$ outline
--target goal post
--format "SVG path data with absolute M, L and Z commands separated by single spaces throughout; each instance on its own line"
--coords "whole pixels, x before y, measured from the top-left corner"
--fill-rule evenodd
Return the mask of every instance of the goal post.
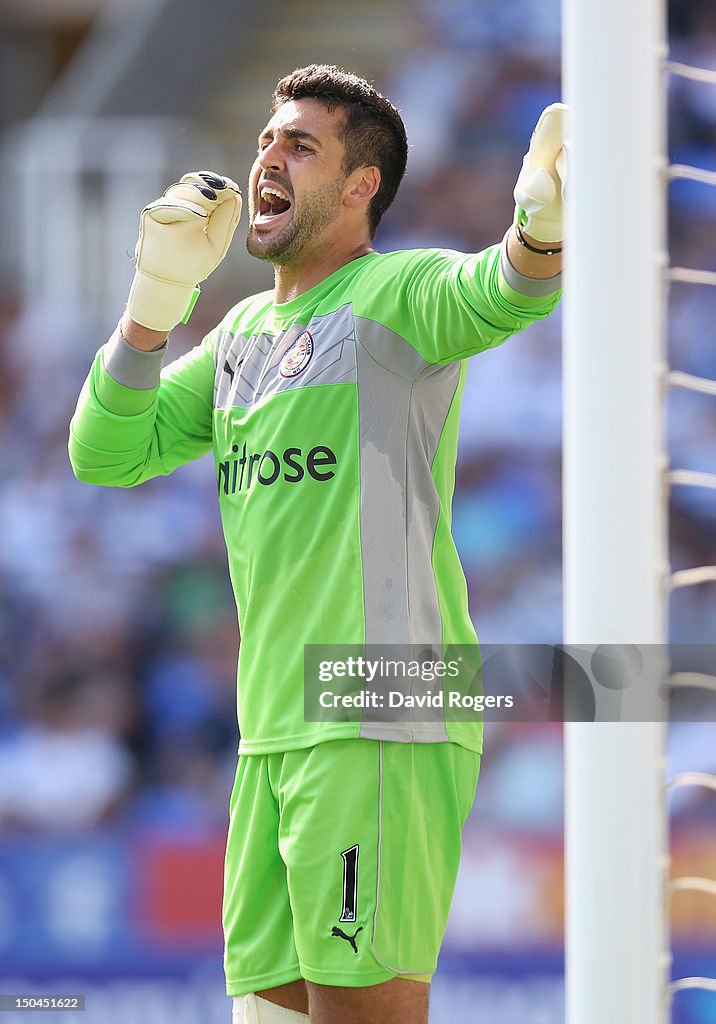
M 565 640 L 566 644 L 666 644 L 666 516 L 663 426 L 665 267 L 665 8 L 663 0 L 563 0 L 564 97 L 571 109 L 564 310 L 565 344 L 564 563 Z M 666 1019 L 665 808 L 663 785 L 664 726 L 653 722 L 567 723 L 565 745 L 566 919 L 567 1024 L 664 1024 Z

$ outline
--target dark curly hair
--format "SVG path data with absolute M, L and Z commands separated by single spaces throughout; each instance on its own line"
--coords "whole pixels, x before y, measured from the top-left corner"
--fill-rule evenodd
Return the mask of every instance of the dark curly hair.
M 319 100 L 331 111 L 339 107 L 346 110 L 346 118 L 340 136 L 344 146 L 343 172 L 347 174 L 362 166 L 377 166 L 381 174 L 380 186 L 369 206 L 369 224 L 372 238 L 375 234 L 381 219 L 393 201 L 406 168 L 408 149 L 406 131 L 398 110 L 366 80 L 333 65 L 312 64 L 295 70 L 277 83 L 272 100 L 271 113 L 288 101 L 309 98 Z

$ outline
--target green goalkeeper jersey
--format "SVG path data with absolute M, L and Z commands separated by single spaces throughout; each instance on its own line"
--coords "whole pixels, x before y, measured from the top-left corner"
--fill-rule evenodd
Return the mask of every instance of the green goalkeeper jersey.
M 242 753 L 289 751 L 333 739 L 359 736 L 406 741 L 451 741 L 480 752 L 482 735 L 479 721 L 306 721 L 304 713 L 304 645 L 440 645 L 477 643 L 468 609 L 466 584 L 450 529 L 461 395 L 469 356 L 494 346 L 553 310 L 559 299 L 559 280 L 534 281 L 517 274 L 507 260 L 503 244 L 473 255 L 426 249 L 367 255 L 352 261 L 297 298 L 277 305 L 268 291 L 239 302 L 199 346 L 160 372 L 163 353 L 144 353 L 130 347 L 117 332 L 99 352 L 82 391 L 70 431 L 70 457 L 77 477 L 98 485 L 133 486 L 213 450 L 220 508 L 241 632 L 238 675 L 238 711 Z

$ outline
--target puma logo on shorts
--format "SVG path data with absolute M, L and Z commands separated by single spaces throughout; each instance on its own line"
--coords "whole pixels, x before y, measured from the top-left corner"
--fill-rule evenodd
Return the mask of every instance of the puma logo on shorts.
M 352 936 L 346 935 L 339 927 L 333 926 L 331 934 L 333 936 L 342 938 L 349 942 L 357 955 L 358 951 L 355 939 L 358 933 L 364 929 L 361 925 Z

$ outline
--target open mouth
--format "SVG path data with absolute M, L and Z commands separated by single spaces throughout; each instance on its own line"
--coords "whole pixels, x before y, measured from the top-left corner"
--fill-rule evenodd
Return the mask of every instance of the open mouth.
M 283 189 L 273 185 L 260 185 L 258 192 L 258 208 L 254 221 L 254 225 L 265 226 L 272 226 L 278 223 L 291 208 L 291 200 Z

